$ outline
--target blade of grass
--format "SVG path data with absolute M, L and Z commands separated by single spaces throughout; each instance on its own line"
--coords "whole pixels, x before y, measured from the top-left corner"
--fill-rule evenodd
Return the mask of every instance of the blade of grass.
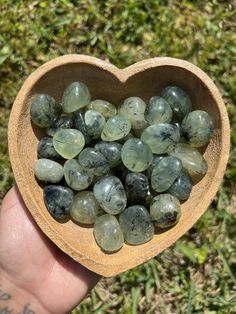
M 138 302 L 139 297 L 140 295 L 140 291 L 138 287 L 132 287 L 131 291 L 132 305 L 132 314 L 137 314 Z
M 189 290 L 189 294 L 187 308 L 186 314 L 191 314 L 192 312 L 192 302 L 194 298 L 195 292 L 195 285 L 193 281 L 191 281 Z

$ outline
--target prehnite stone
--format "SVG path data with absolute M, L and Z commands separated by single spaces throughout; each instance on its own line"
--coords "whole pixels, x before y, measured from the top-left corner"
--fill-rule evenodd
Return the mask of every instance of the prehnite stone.
M 110 168 L 116 167 L 121 161 L 121 153 L 122 145 L 119 143 L 113 142 L 109 142 L 101 141 L 94 145 L 95 150 L 101 153 L 107 160 L 109 164 Z
M 154 227 L 149 214 L 145 207 L 139 205 L 135 205 L 127 208 L 120 214 L 119 218 L 119 222 L 122 230 L 124 234 L 125 241 L 130 244 L 135 245 L 146 243 L 152 239 L 154 234 Z
M 77 191 L 80 191 L 85 189 L 90 186 L 93 180 L 93 174 L 92 174 L 88 171 L 82 167 L 78 161 L 74 159 L 70 159 L 65 162 L 64 167 L 64 175 L 67 185 L 71 188 Z
M 60 159 L 61 157 L 56 151 L 53 145 L 53 141 L 52 138 L 48 137 L 44 137 L 39 141 L 37 149 L 38 153 L 38 158 L 56 159 Z
M 108 173 L 110 169 L 108 160 L 104 157 L 104 155 L 99 152 L 95 149 L 90 147 L 87 147 L 80 153 L 78 158 L 80 163 L 82 166 L 93 174 L 98 176 L 107 174 Z
M 184 136 L 183 127 L 182 129 L 182 124 L 177 122 L 178 123 L 174 123 L 174 124 L 178 129 L 180 133 L 180 137 L 179 142 L 182 143 L 187 143 L 186 138 Z
M 166 228 L 172 226 L 178 222 L 181 214 L 181 209 L 179 200 L 177 198 L 170 194 L 161 194 L 155 197 L 154 197 L 151 203 L 150 208 L 150 213 L 153 223 L 154 221 L 155 226 L 162 228 Z
M 153 155 L 151 150 L 147 144 L 146 144 L 141 140 L 137 138 L 132 138 L 125 142 L 122 148 L 121 153 L 121 157 L 122 161 L 127 168 L 131 171 L 136 172 L 141 172 L 147 169 L 151 164 L 153 159 Z
M 158 96 L 154 96 L 152 97 L 151 97 L 147 105 L 145 112 L 145 118 L 147 122 L 151 125 L 151 124 L 160 123 L 170 123 L 172 119 L 173 115 L 173 114 L 172 110 L 170 106 L 164 98 Z
M 117 111 L 115 106 L 112 104 L 104 100 L 96 99 L 98 100 L 94 100 L 88 104 L 87 108 L 90 110 L 95 110 L 101 113 L 106 119 L 111 117 L 115 115 L 116 115 Z
M 80 82 L 72 82 L 65 90 L 62 99 L 62 103 L 63 111 L 67 113 L 73 112 L 82 108 L 89 104 L 91 98 L 90 93 L 87 86 L 84 83 Z
M 124 237 L 119 224 L 115 216 L 109 214 L 105 214 L 97 218 L 94 225 L 94 236 L 97 243 L 100 247 L 102 249 L 108 252 L 114 252 L 119 250 L 123 245 L 124 241 Z
M 171 186 L 178 176 L 179 175 L 182 168 L 182 164 L 181 160 L 177 158 L 172 156 L 168 156 L 161 159 L 153 169 L 153 171 L 151 177 L 151 183 L 152 187 L 155 191 L 160 193 L 165 191 Z
M 182 122 L 182 127 L 184 135 L 187 140 L 191 146 L 196 147 L 200 147 L 205 145 L 209 142 L 212 135 L 213 127 L 213 123 L 211 118 L 207 112 L 199 110 L 198 110 L 190 112 L 190 113 L 186 116 Z
M 192 189 L 193 183 L 192 179 L 189 175 L 185 169 L 182 169 L 178 177 L 167 191 L 167 193 L 171 194 L 180 200 L 183 201 L 188 199 L 190 195 Z
M 130 121 L 125 117 L 120 115 L 116 115 L 108 119 L 105 125 L 101 134 L 101 139 L 104 141 L 115 141 L 123 138 L 129 134 L 131 127 Z
M 168 103 L 172 109 L 173 113 L 174 113 L 174 117 L 176 121 L 181 121 L 192 109 L 192 104 L 190 99 L 188 95 L 180 88 L 176 86 L 168 86 L 161 91 L 161 95 Z
M 207 171 L 208 168 L 207 163 L 204 158 L 196 148 L 194 148 L 187 144 L 183 143 L 178 143 L 175 147 L 170 153 L 170 155 L 179 158 L 182 162 L 183 167 L 188 171 L 190 175 L 197 175 L 199 174 L 204 175 Z
M 74 127 L 77 129 L 83 134 L 85 141 L 86 144 L 90 143 L 92 139 L 91 138 L 88 133 L 87 127 L 85 121 L 85 111 L 83 109 L 76 111 L 74 114 Z
M 96 139 L 100 137 L 101 133 L 106 122 L 106 121 L 103 115 L 97 111 L 93 110 L 87 110 L 85 113 L 85 122 L 87 129 L 88 134 L 92 139 Z
M 167 154 L 161 154 L 159 155 L 153 155 L 153 160 L 151 165 L 150 165 L 146 171 L 146 176 L 149 178 L 151 178 L 152 172 L 154 168 L 158 163 L 161 159 L 168 156 Z
M 43 158 L 42 159 L 38 159 L 35 163 L 35 168 L 34 170 L 36 178 L 41 181 L 49 183 L 57 183 L 61 181 L 63 177 L 63 167 L 58 163 L 52 160 Z
M 171 151 L 178 142 L 180 137 L 180 135 L 179 131 L 177 127 L 171 124 L 154 124 L 144 129 L 144 130 L 141 136 L 141 139 L 147 144 L 148 144 L 154 154 L 163 154 Z
M 51 136 L 55 136 L 54 135 L 58 130 L 63 129 L 68 129 L 73 128 L 73 116 L 71 115 L 67 116 L 63 115 L 58 119 L 60 120 L 56 120 L 51 127 L 47 128 L 46 131 L 47 135 Z
M 84 224 L 93 224 L 95 221 L 98 215 L 99 211 L 99 206 L 92 192 L 90 191 L 84 191 L 77 193 L 74 198 L 70 211 L 70 215 L 74 221 Z
M 93 189 L 94 195 L 98 202 L 105 212 L 115 215 L 120 213 L 121 212 L 125 209 L 127 203 L 127 199 L 125 191 L 123 186 L 121 182 L 117 177 L 113 176 L 106 176 L 101 179 L 95 184 Z
M 30 112 L 30 116 L 33 123 L 38 126 L 43 128 L 50 127 L 58 118 L 62 110 L 60 105 L 56 104 L 55 99 L 52 97 L 46 94 L 39 94 L 33 98 Z
M 51 215 L 56 219 L 60 220 L 66 218 L 69 213 L 71 205 L 72 205 L 74 195 L 72 190 L 69 188 L 63 186 L 55 185 L 46 185 L 44 189 L 44 201 L 47 208 Z
M 146 203 L 146 202 L 149 197 L 149 184 L 148 179 L 144 174 L 140 173 L 128 173 L 125 179 L 125 189 L 127 196 L 128 200 L 128 204 L 133 205 Z
M 125 99 L 123 103 L 121 105 L 118 111 L 120 115 L 122 115 L 126 117 L 130 120 L 132 128 L 135 129 L 141 129 L 145 128 L 148 124 L 146 120 L 145 121 L 144 113 L 146 108 L 146 104 L 141 98 L 137 97 L 130 97 L 126 99 Z
M 71 159 L 78 155 L 83 148 L 85 144 L 84 136 L 83 135 L 79 130 L 73 129 L 62 129 L 58 131 L 57 131 L 53 137 L 53 144 L 55 149 L 63 158 L 67 159 Z

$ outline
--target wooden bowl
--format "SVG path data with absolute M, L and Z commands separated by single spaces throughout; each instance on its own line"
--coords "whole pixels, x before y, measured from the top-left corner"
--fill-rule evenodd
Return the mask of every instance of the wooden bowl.
M 230 136 L 229 123 L 226 109 L 218 90 L 210 78 L 201 70 L 191 63 L 181 60 L 170 58 L 155 58 L 142 61 L 123 69 L 119 69 L 115 66 L 93 57 L 81 55 L 66 55 L 55 59 L 43 65 L 27 78 L 16 98 L 12 110 L 9 123 L 9 150 L 11 163 L 17 184 L 28 209 L 41 229 L 58 247 L 74 259 L 91 270 L 105 276 L 112 276 L 138 265 L 153 257 L 171 245 L 185 233 L 189 230 L 204 212 L 213 199 L 218 189 L 225 170 L 228 158 L 230 143 Z M 120 251 L 112 254 L 105 254 L 96 244 L 93 235 L 93 228 L 82 228 L 72 222 L 60 223 L 53 219 L 46 209 L 43 199 L 43 191 L 34 177 L 34 164 L 37 158 L 37 143 L 43 135 L 42 131 L 32 125 L 30 119 L 31 98 L 38 93 L 46 93 L 51 95 L 60 102 L 64 88 L 73 81 L 82 81 L 88 85 L 93 99 L 105 99 L 117 105 L 125 98 L 131 96 L 138 96 L 147 101 L 152 95 L 158 95 L 163 88 L 168 85 L 176 85 L 184 89 L 192 100 L 193 108 L 207 111 L 213 119 L 214 125 L 213 136 L 204 153 L 209 167 L 207 174 L 194 186 L 190 197 L 187 202 L 183 203 L 181 218 L 177 225 L 165 232 L 156 234 L 150 242 L 138 246 L 124 245 Z

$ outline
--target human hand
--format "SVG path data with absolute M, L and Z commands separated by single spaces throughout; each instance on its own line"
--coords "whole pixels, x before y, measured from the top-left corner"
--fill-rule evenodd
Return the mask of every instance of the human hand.
M 53 244 L 42 232 L 33 220 L 22 199 L 17 187 L 13 187 L 7 194 L 4 199 L 0 212 L 0 313 L 8 314 L 31 314 L 38 313 L 42 314 L 55 313 L 55 314 L 66 313 L 75 307 L 85 296 L 92 287 L 96 284 L 100 277 L 82 266 L 73 260 Z

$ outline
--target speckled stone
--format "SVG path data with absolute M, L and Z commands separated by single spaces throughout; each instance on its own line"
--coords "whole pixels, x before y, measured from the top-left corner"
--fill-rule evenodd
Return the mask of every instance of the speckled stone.
M 33 123 L 38 126 L 43 128 L 50 127 L 58 118 L 62 110 L 60 105 L 56 104 L 55 99 L 52 97 L 46 94 L 39 94 L 33 98 L 31 107 L 30 112 L 30 116 Z
M 112 104 L 104 100 L 96 99 L 98 100 L 94 100 L 88 104 L 87 108 L 90 110 L 95 110 L 99 112 L 107 119 L 115 115 L 116 115 L 117 111 L 116 107 Z
M 63 111 L 67 113 L 73 112 L 80 109 L 84 107 L 89 103 L 91 98 L 90 93 L 87 86 L 82 82 L 72 82 L 65 90 L 62 99 L 62 103 Z
M 74 221 L 84 224 L 93 224 L 95 221 L 99 213 L 99 206 L 92 192 L 90 191 L 81 191 L 83 192 L 79 192 L 75 195 L 70 211 L 70 215 Z
M 151 125 L 157 123 L 170 123 L 172 119 L 173 115 L 173 114 L 172 110 L 170 106 L 164 98 L 158 96 L 155 96 L 151 97 L 147 105 L 145 112 L 145 118 L 147 122 Z
M 147 169 L 151 164 L 153 159 L 153 155 L 151 150 L 147 144 L 146 144 L 141 140 L 137 138 L 133 138 L 125 142 L 122 148 L 121 153 L 121 158 L 123 163 L 130 171 L 137 172 L 141 172 Z
M 183 201 L 188 199 L 192 190 L 193 183 L 192 179 L 189 175 L 185 169 L 182 169 L 178 177 L 167 191 L 167 193 L 171 194 L 180 200 Z
M 106 121 L 103 115 L 97 111 L 93 110 L 87 110 L 85 113 L 85 122 L 87 129 L 88 135 L 93 139 L 98 139 L 100 136 Z
M 165 191 L 171 186 L 178 176 L 179 175 L 182 168 L 182 164 L 181 160 L 177 158 L 172 156 L 168 156 L 161 159 L 153 169 L 153 171 L 151 177 L 151 183 L 152 187 L 155 191 L 160 193 Z
M 135 205 L 127 208 L 120 214 L 119 218 L 119 222 L 122 230 L 124 234 L 125 241 L 130 244 L 135 245 L 146 243 L 152 239 L 154 234 L 154 227 L 149 214 L 145 207 L 139 205 Z
M 68 116 L 62 115 L 59 119 L 54 122 L 52 126 L 46 129 L 46 131 L 47 135 L 51 136 L 55 136 L 54 135 L 58 130 L 63 129 L 68 129 L 73 128 L 73 116 L 71 115 L 66 115 Z
M 185 137 L 184 136 L 183 127 L 182 129 L 182 124 L 177 122 L 176 123 L 172 123 L 178 128 L 180 135 L 179 143 L 187 143 L 187 141 Z
M 74 114 L 74 127 L 80 131 L 83 134 L 85 141 L 86 144 L 90 143 L 92 139 L 89 135 L 88 132 L 87 127 L 85 121 L 85 111 L 83 109 L 76 111 Z
M 50 213 L 55 219 L 59 220 L 64 219 L 68 216 L 73 200 L 74 195 L 72 190 L 69 188 L 63 186 L 55 185 L 48 185 L 44 187 L 44 201 L 47 208 Z
M 146 128 L 143 132 L 141 136 L 141 139 L 147 144 L 148 144 L 154 154 L 163 154 L 171 151 L 178 142 L 180 137 L 180 134 L 178 129 L 175 125 L 164 123 L 166 124 L 154 124 Z
M 181 213 L 181 209 L 179 200 L 177 198 L 170 194 L 161 194 L 155 197 L 154 197 L 151 203 L 150 210 L 150 214 L 153 221 L 156 227 L 162 228 L 166 228 L 175 225 L 179 220 Z
M 63 158 L 67 159 L 71 159 L 78 155 L 83 148 L 85 144 L 84 136 L 83 135 L 79 130 L 73 129 L 62 129 L 58 131 L 57 131 L 53 137 L 53 144 L 55 149 Z
M 107 174 L 108 173 L 110 169 L 108 160 L 104 157 L 104 155 L 99 152 L 95 149 L 90 147 L 87 147 L 80 153 L 78 158 L 80 163 L 84 168 L 88 170 L 93 174 L 98 176 Z
M 190 113 L 186 116 L 182 122 L 182 125 L 183 133 L 185 137 L 191 146 L 196 147 L 200 147 L 205 145 L 209 142 L 212 135 L 213 128 L 213 124 L 212 120 L 210 116 L 207 112 L 199 110 L 198 110 L 190 112 Z
M 151 178 L 152 172 L 154 168 L 163 157 L 167 157 L 168 156 L 167 154 L 163 154 L 157 155 L 154 154 L 153 156 L 153 160 L 151 165 L 150 165 L 146 171 L 146 176 L 149 178 Z
M 105 212 L 116 215 L 123 211 L 125 209 L 127 202 L 127 197 L 123 186 L 121 182 L 117 177 L 113 176 L 106 176 L 102 178 L 95 184 L 93 189 L 94 195 L 98 202 Z
M 74 190 L 79 191 L 83 190 L 89 187 L 93 180 L 93 174 L 92 174 L 81 166 L 77 159 L 70 159 L 65 162 L 63 172 L 64 170 L 64 175 L 67 185 Z
M 94 148 L 99 152 L 104 155 L 104 156 L 108 161 L 110 168 L 116 167 L 121 161 L 121 150 L 122 146 L 120 143 L 114 142 L 109 142 L 101 141 L 96 144 L 95 144 Z
M 150 192 L 149 191 L 149 184 L 148 179 L 144 174 L 140 173 L 128 173 L 125 179 L 125 189 L 127 196 L 129 206 L 130 205 L 134 205 L 145 204 L 147 200 L 149 197 Z
M 60 159 L 61 157 L 56 151 L 53 145 L 53 141 L 52 138 L 48 137 L 43 137 L 39 142 L 37 147 L 38 157 L 39 158 L 56 159 Z
M 94 225 L 94 236 L 97 243 L 100 247 L 102 249 L 105 251 L 110 252 L 114 252 L 119 250 L 123 245 L 124 241 L 124 237 L 119 224 L 115 216 L 109 214 L 105 214 L 97 218 Z
M 130 131 L 131 127 L 130 121 L 125 117 L 120 115 L 116 115 L 108 119 L 105 125 L 101 134 L 101 139 L 104 141 L 114 141 L 119 140 L 127 136 Z
M 42 159 L 38 159 L 35 163 L 34 171 L 35 173 L 36 178 L 41 181 L 49 183 L 57 183 L 61 181 L 63 177 L 63 167 L 58 163 L 52 160 L 43 158 Z

